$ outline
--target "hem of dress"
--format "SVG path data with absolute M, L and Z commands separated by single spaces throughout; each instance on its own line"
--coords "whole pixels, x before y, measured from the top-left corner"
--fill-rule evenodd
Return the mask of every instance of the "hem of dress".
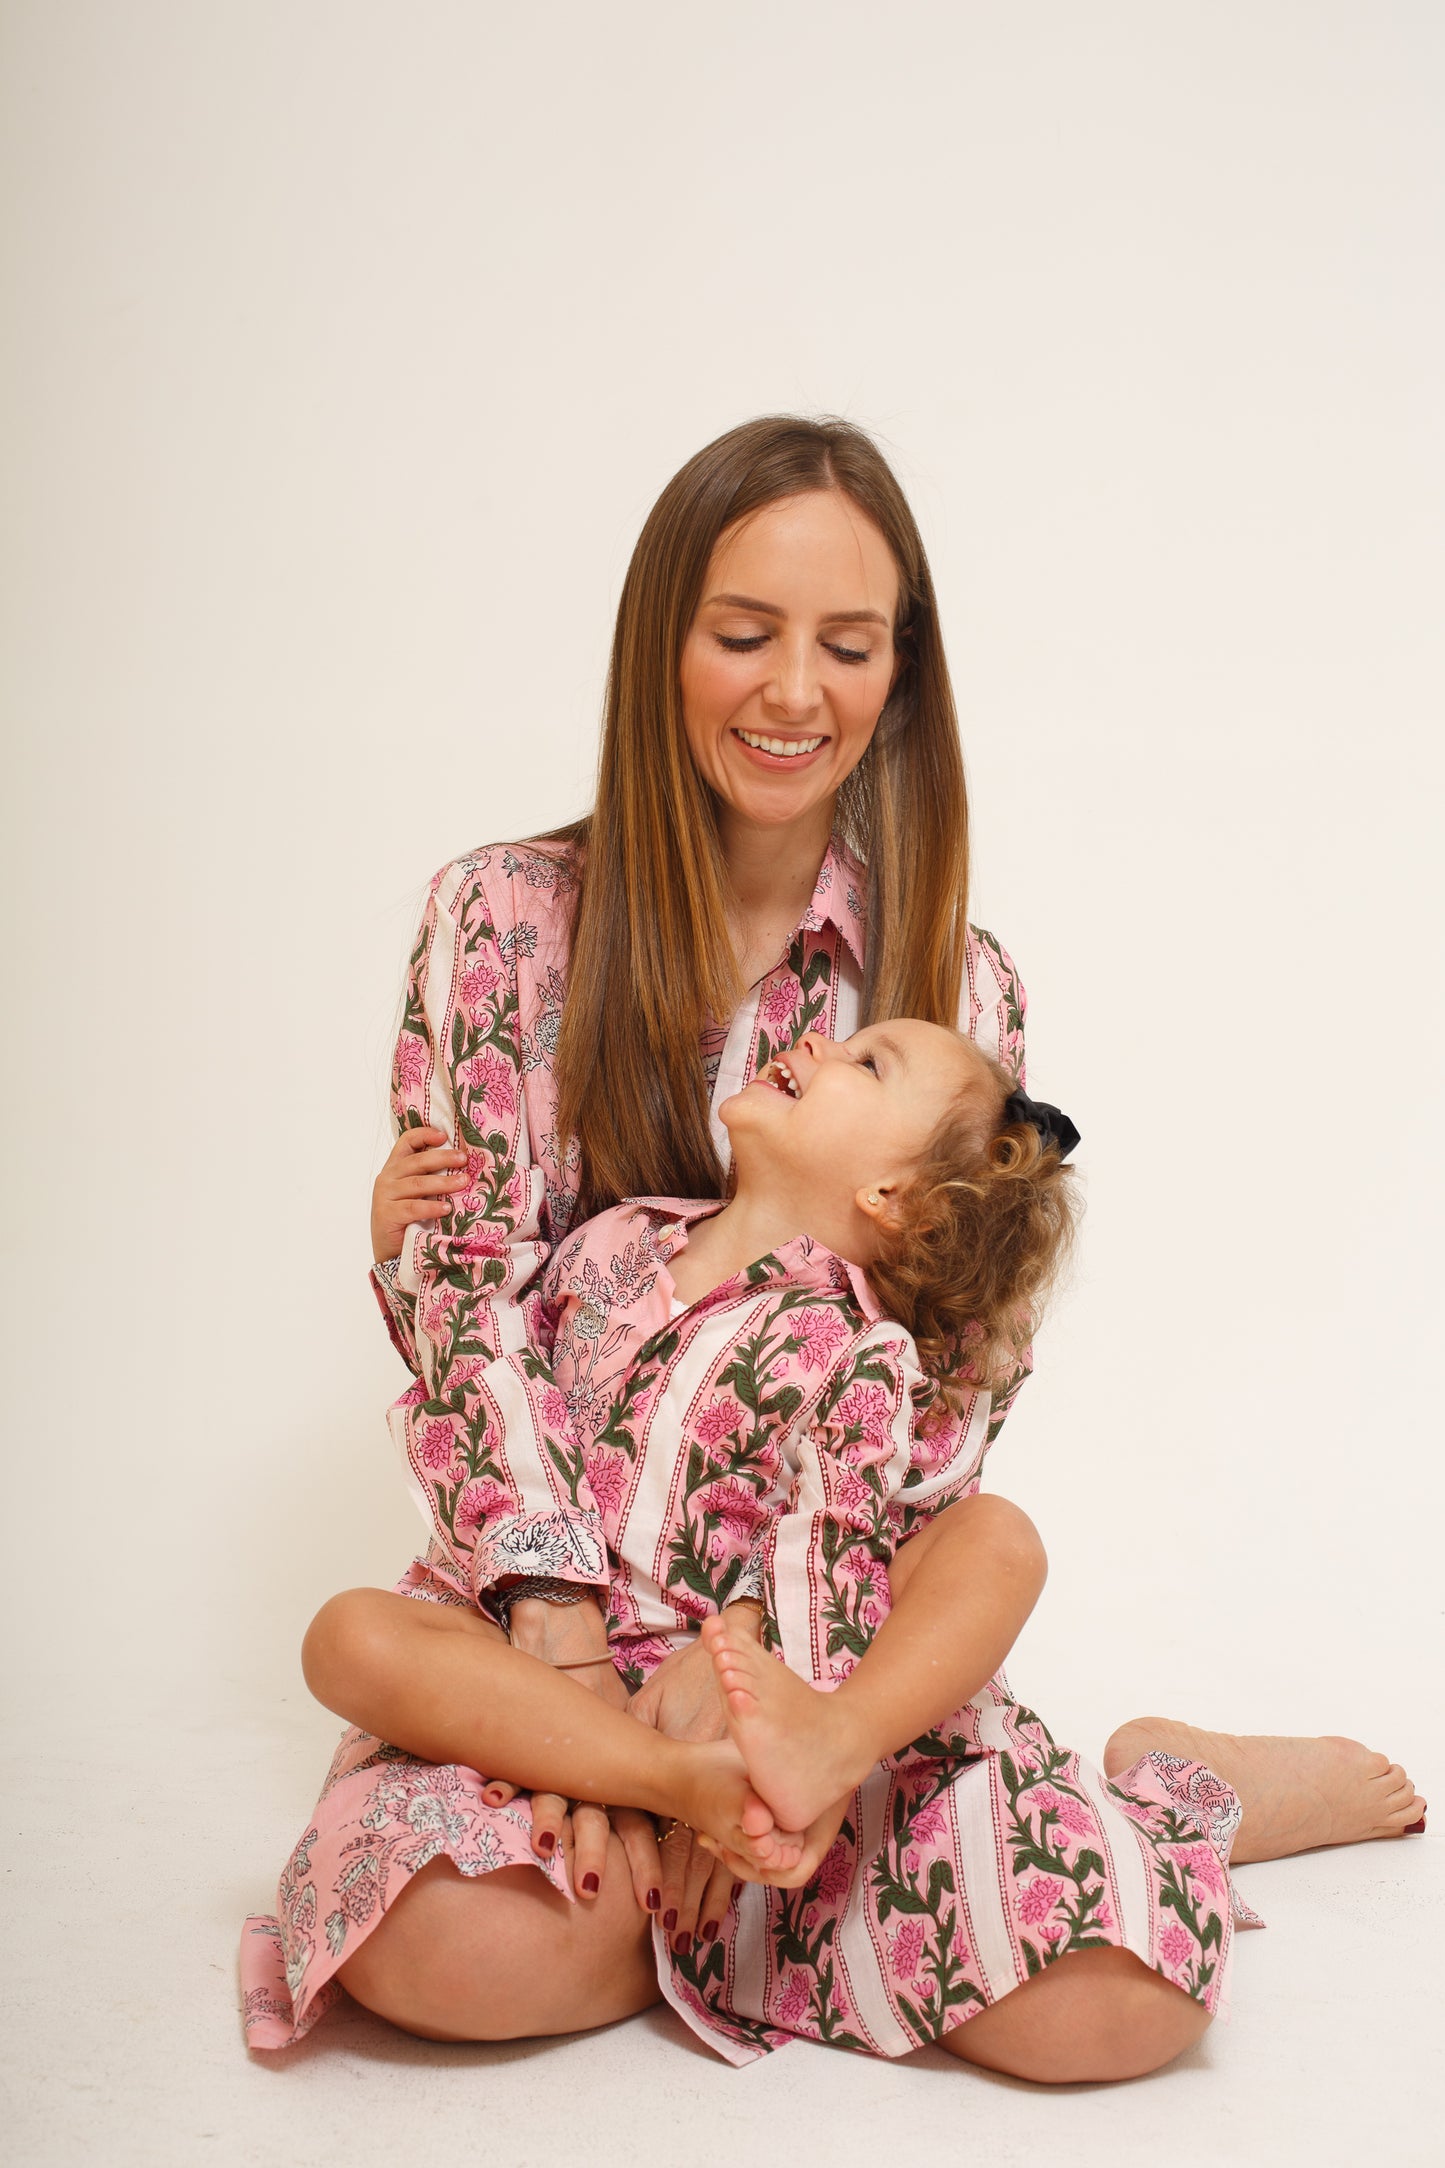
M 335 1975 L 376 1929 L 401 1893 L 400 1889 L 364 1923 L 351 1923 L 361 1930 L 345 1951 L 328 1949 L 309 1970 L 298 1995 L 292 1995 L 286 1981 L 284 1952 L 279 1919 L 272 1915 L 249 1915 L 243 1930 L 240 1959 L 245 2044 L 249 2051 L 277 2052 L 296 2044 L 312 2030 L 345 1990 Z M 576 1901 L 560 1849 L 545 1861 L 537 1858 L 464 1863 L 448 1845 L 442 1843 L 432 1857 L 447 1857 L 458 1872 L 470 1881 L 505 1866 L 533 1865 L 570 1904 Z M 253 1939 L 269 1939 L 271 1948 L 264 1955 L 254 1950 Z

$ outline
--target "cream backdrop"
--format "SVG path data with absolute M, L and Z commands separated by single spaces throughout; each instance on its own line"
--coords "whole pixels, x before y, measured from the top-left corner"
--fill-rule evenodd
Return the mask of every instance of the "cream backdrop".
M 878 432 L 918 510 L 941 594 L 977 819 L 976 915 L 1017 955 L 1030 995 L 1031 1081 L 1078 1119 L 1090 1201 L 1082 1260 L 990 1471 L 1040 1521 L 1053 1575 L 1011 1671 L 1068 1740 L 1097 1749 L 1109 1721 L 1149 1705 L 1242 1725 L 1358 1729 L 1429 1776 L 1423 1684 L 1438 1659 L 1440 1115 L 1441 73 L 1443 14 L 1430 4 L 980 5 L 496 6 L 301 0 L 10 0 L 0 149 L 7 291 L 4 637 L 10 950 L 8 1573 L 22 1707 L 132 1706 L 161 1729 L 233 1707 L 258 1741 L 300 1700 L 299 1635 L 330 1590 L 395 1578 L 421 1534 L 390 1458 L 382 1410 L 404 1381 L 365 1283 L 369 1185 L 388 1144 L 384 1088 L 403 965 L 429 874 L 453 853 L 571 817 L 588 804 L 609 624 L 645 509 L 685 456 L 734 422 L 767 410 L 840 411 Z

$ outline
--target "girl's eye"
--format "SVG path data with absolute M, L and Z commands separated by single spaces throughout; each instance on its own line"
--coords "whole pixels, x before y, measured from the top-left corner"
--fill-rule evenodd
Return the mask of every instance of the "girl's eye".
M 860 1065 L 871 1069 L 876 1077 L 879 1073 L 877 1059 L 870 1054 L 859 1057 Z

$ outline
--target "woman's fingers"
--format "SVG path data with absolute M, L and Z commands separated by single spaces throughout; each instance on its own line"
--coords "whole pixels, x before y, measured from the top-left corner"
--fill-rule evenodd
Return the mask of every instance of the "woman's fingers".
M 584 1902 L 594 1900 L 600 1891 L 608 1854 L 611 1825 L 606 1807 L 590 1802 L 577 1802 L 572 1811 L 573 1842 L 570 1866 L 574 1893 Z
M 711 1870 L 700 1901 L 698 1934 L 701 1942 L 711 1942 L 717 1938 L 733 1898 L 736 1886 L 735 1879 L 726 1865 L 703 1851 L 700 1856 L 710 1860 Z
M 545 1858 L 552 1857 L 561 1841 L 568 1813 L 568 1802 L 556 1793 L 535 1791 L 532 1795 L 532 1844 L 534 1852 Z
M 699 1928 L 699 1905 L 711 1878 L 715 1862 L 696 1841 L 694 1832 L 679 1823 L 664 1845 L 663 1923 L 673 1948 L 680 1954 L 688 1954 Z
M 623 1844 L 627 1857 L 633 1888 L 639 1907 L 654 1915 L 661 1910 L 662 1866 L 656 1826 L 651 1816 L 631 1807 L 614 1807 L 611 1815 L 612 1825 Z

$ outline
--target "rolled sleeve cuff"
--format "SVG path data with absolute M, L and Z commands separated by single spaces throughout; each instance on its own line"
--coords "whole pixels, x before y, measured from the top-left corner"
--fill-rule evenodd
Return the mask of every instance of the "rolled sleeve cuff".
M 420 1375 L 420 1364 L 415 1337 L 414 1305 L 411 1297 L 398 1289 L 397 1280 L 399 1259 L 377 1261 L 371 1269 L 369 1278 L 393 1345 L 415 1375 Z
M 470 1561 L 474 1594 L 478 1599 L 501 1581 L 512 1577 L 550 1577 L 592 1585 L 603 1593 L 611 1586 L 607 1550 L 600 1519 L 596 1515 L 564 1510 L 549 1514 L 499 1517 L 479 1533 Z

